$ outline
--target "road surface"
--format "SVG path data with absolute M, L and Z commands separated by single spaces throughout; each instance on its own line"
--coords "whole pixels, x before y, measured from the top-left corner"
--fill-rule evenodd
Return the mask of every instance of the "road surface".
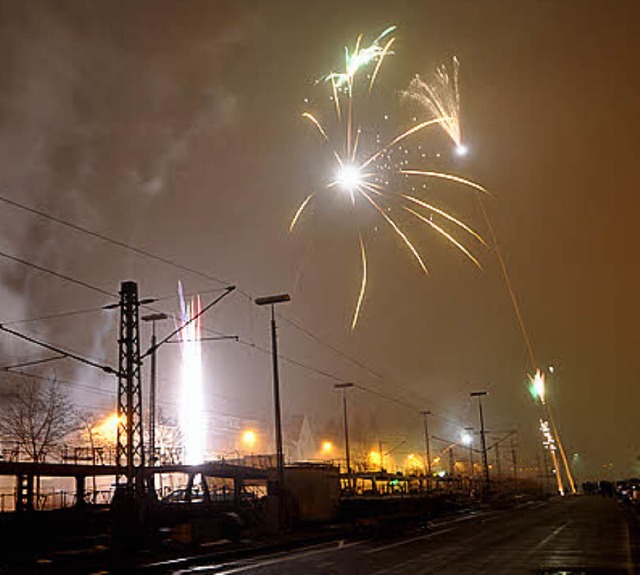
M 580 496 L 528 504 L 516 509 L 495 511 L 489 510 L 434 522 L 426 529 L 399 538 L 374 541 L 339 541 L 232 563 L 167 570 L 167 573 L 268 575 L 351 574 L 391 575 L 396 574 L 449 574 L 462 575 L 478 573 L 500 574 L 589 575 L 628 575 L 640 572 L 632 563 L 633 533 L 628 529 L 626 512 L 614 499 L 595 496 Z

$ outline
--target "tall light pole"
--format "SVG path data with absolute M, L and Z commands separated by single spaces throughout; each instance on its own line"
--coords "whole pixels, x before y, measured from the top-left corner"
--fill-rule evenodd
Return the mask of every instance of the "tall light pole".
M 284 464 L 281 419 L 280 393 L 277 342 L 277 335 L 275 315 L 275 304 L 290 302 L 291 297 L 287 294 L 278 294 L 255 299 L 255 304 L 259 306 L 263 306 L 267 305 L 271 306 L 271 333 L 272 355 L 273 379 L 274 413 L 277 467 L 278 489 L 279 515 L 279 523 L 281 527 L 284 517 Z
M 156 406 L 157 402 L 156 398 L 157 390 L 157 350 L 156 327 L 156 322 L 169 318 L 166 314 L 160 312 L 143 316 L 141 319 L 146 322 L 151 322 L 152 326 L 151 348 L 152 350 L 151 357 L 149 399 L 149 449 L 150 453 L 149 462 L 150 466 L 155 466 L 155 454 Z M 152 476 L 150 481 L 154 481 Z
M 431 460 L 430 449 L 430 440 L 428 424 L 428 416 L 432 413 L 428 410 L 424 410 L 420 412 L 423 417 L 424 432 L 425 442 L 426 463 L 427 483 L 427 491 L 431 490 L 430 489 L 430 482 L 432 474 Z
M 489 469 L 488 465 L 486 443 L 484 423 L 482 404 L 482 397 L 487 395 L 487 391 L 477 391 L 471 393 L 470 396 L 478 398 L 479 413 L 481 430 L 482 452 L 483 456 L 484 478 L 485 482 L 485 492 L 489 491 L 490 480 L 489 477 Z
M 347 486 L 352 490 L 350 455 L 348 431 L 347 398 L 346 390 L 354 386 L 354 383 L 341 383 L 334 385 L 334 388 L 342 390 L 343 402 L 344 429 L 345 449 L 347 472 Z
M 466 434 L 463 438 L 463 443 L 467 443 L 469 448 L 469 478 L 471 479 L 473 476 L 473 427 L 465 427 Z

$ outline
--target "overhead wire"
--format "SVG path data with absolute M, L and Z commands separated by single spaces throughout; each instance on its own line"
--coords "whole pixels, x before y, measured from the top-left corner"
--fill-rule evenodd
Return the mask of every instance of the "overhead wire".
M 222 284 L 229 283 L 214 276 L 176 262 L 164 257 L 68 221 L 0 195 L 0 201 L 38 216 L 101 240 L 129 251 L 181 270 L 191 273 L 205 279 Z M 112 293 L 77 279 L 0 251 L 0 255 L 38 270 L 43 271 L 60 278 L 94 291 L 113 297 Z M 347 359 L 371 375 L 383 379 L 384 377 L 330 344 L 325 342 L 297 323 L 279 314 L 278 316 L 291 325 L 335 353 Z M 325 371 L 305 364 L 296 360 L 280 355 L 284 361 L 331 379 L 338 382 L 344 382 L 344 379 Z M 416 406 L 411 406 L 386 394 L 374 390 L 359 383 L 361 389 L 404 407 L 415 410 Z M 265 353 L 271 352 L 251 342 L 240 340 L 237 343 L 257 349 Z M 434 416 L 458 425 L 460 423 L 435 413 Z M 239 288 L 238 292 L 249 299 L 253 299 L 251 294 Z M 213 331 L 218 335 L 224 335 L 219 332 Z
M 152 259 L 180 270 L 188 272 L 207 280 L 216 282 L 227 286 L 230 282 L 223 280 L 212 275 L 176 262 L 147 250 L 142 249 L 125 242 L 116 239 L 106 235 L 89 229 L 64 219 L 56 217 L 50 214 L 6 197 L 0 194 L 0 201 L 17 208 L 46 219 L 101 240 L 136 254 Z M 238 291 L 248 297 L 252 297 L 240 290 Z

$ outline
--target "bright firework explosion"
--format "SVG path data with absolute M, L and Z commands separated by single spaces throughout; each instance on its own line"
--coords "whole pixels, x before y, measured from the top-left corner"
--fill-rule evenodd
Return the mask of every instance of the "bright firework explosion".
M 455 217 L 412 193 L 406 193 L 402 188 L 410 177 L 447 180 L 484 192 L 484 187 L 471 181 L 452 174 L 429 170 L 410 164 L 416 150 L 421 150 L 421 145 L 413 149 L 406 147 L 406 140 L 430 127 L 442 126 L 449 134 L 455 125 L 459 134 L 458 116 L 443 115 L 439 109 L 435 109 L 434 117 L 415 123 L 383 144 L 379 134 L 355 122 L 357 99 L 354 92 L 362 91 L 365 97 L 372 92 L 383 63 L 392 52 L 394 26 L 387 29 L 367 47 L 362 45 L 363 36 L 359 36 L 352 51 L 345 47 L 345 72 L 332 72 L 325 77 L 326 83 L 330 84 L 335 111 L 337 137 L 330 134 L 316 114 L 306 111 L 301 115 L 314 126 L 335 160 L 335 174 L 326 184 L 326 188 L 336 188 L 349 195 L 353 209 L 361 202 L 373 209 L 402 241 L 408 251 L 417 262 L 424 273 L 428 273 L 427 267 L 418 251 L 394 217 L 389 214 L 392 202 L 400 209 L 442 236 L 480 268 L 479 262 L 465 246 L 452 235 L 451 228 L 469 234 L 484 245 L 484 241 L 479 234 Z M 356 327 L 367 287 L 367 257 L 365 241 L 362 232 L 358 229 L 362 274 L 360 289 L 351 324 L 352 330 Z M 291 233 L 304 211 L 316 196 L 314 191 L 304 199 L 294 214 L 289 229 Z M 418 158 L 426 158 L 426 153 L 419 153 Z
M 441 125 L 456 145 L 456 152 L 460 155 L 467 154 L 467 148 L 462 142 L 460 118 L 460 109 L 458 79 L 459 63 L 457 58 L 453 57 L 450 71 L 443 65 L 436 68 L 435 76 L 432 82 L 427 82 L 417 74 L 410 83 L 408 89 L 402 92 L 403 97 L 416 101 L 426 110 L 436 117 L 447 118 Z
M 181 325 L 186 325 L 179 333 L 182 354 L 181 373 L 181 407 L 180 420 L 185 448 L 185 463 L 190 465 L 202 463 L 204 458 L 205 424 L 203 413 L 204 398 L 203 393 L 201 340 L 201 328 L 200 317 L 196 317 L 201 313 L 201 303 L 199 295 L 186 303 L 181 283 L 179 285 L 179 294 L 181 313 Z

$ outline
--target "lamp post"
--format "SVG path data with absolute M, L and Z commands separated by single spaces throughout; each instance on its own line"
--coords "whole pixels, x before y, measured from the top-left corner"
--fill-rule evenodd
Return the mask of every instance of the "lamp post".
M 485 492 L 488 492 L 490 483 L 486 444 L 484 422 L 482 404 L 482 397 L 487 395 L 487 391 L 478 391 L 470 393 L 470 397 L 477 397 L 478 399 L 479 413 L 481 429 L 482 452 L 483 456 L 484 478 L 484 486 Z
M 465 427 L 465 435 L 462 442 L 467 444 L 469 448 L 469 474 L 470 480 L 473 476 L 473 427 Z
M 334 385 L 334 389 L 342 389 L 343 403 L 344 431 L 346 464 L 347 468 L 347 485 L 349 489 L 352 489 L 350 457 L 349 441 L 348 434 L 347 398 L 347 394 L 346 393 L 347 389 L 354 387 L 354 383 L 341 383 Z
M 152 349 L 151 358 L 149 400 L 149 452 L 150 450 L 149 465 L 154 466 L 156 461 L 155 454 L 156 406 L 157 380 L 157 350 L 156 327 L 156 322 L 169 318 L 166 314 L 160 312 L 143 316 L 141 319 L 146 322 L 151 322 L 152 326 L 151 349 Z M 153 481 L 153 474 L 150 479 Z
M 428 424 L 428 416 L 432 413 L 428 410 L 424 410 L 420 412 L 423 417 L 424 431 L 425 442 L 426 456 L 427 489 L 427 491 L 430 491 L 430 483 L 432 475 L 431 459 L 430 454 L 430 440 Z
M 291 297 L 287 294 L 278 294 L 255 299 L 255 304 L 259 306 L 265 306 L 267 305 L 271 307 L 271 333 L 272 355 L 273 379 L 274 413 L 277 467 L 278 491 L 279 513 L 279 523 L 281 527 L 284 517 L 284 465 L 281 418 L 280 394 L 278 360 L 277 341 L 277 335 L 275 315 L 275 304 L 290 302 Z

